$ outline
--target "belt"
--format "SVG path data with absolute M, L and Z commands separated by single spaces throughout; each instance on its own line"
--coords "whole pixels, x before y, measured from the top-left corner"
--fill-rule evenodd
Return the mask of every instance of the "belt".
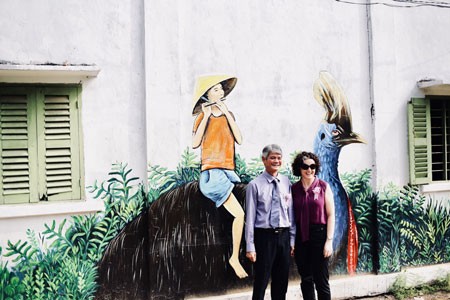
M 288 227 L 279 227 L 275 228 L 256 228 L 254 229 L 268 232 L 276 234 L 278 234 L 288 230 L 290 228 Z

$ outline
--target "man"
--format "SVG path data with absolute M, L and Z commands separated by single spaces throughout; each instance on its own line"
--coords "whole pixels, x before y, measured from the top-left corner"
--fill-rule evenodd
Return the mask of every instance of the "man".
M 270 278 L 272 275 L 271 290 L 271 298 L 275 300 L 284 299 L 287 292 L 290 258 L 294 254 L 295 236 L 295 226 L 292 199 L 290 191 L 291 184 L 287 177 L 279 174 L 279 170 L 282 166 L 282 150 L 277 144 L 271 144 L 263 148 L 262 155 L 262 160 L 266 170 L 248 184 L 246 194 L 246 225 L 245 232 L 247 252 L 246 257 L 254 263 L 254 271 L 253 300 L 262 300 Z

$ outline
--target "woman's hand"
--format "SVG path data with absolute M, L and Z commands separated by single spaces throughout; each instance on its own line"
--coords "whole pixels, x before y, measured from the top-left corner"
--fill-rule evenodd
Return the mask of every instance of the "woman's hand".
M 203 103 L 202 106 L 202 110 L 204 114 L 204 118 L 206 118 L 206 119 L 210 116 L 212 112 L 211 110 L 211 106 L 207 106 L 208 103 Z
M 329 240 L 327 239 L 324 246 L 323 254 L 325 258 L 330 257 L 332 255 L 333 251 L 332 240 Z
M 228 109 L 224 102 L 219 100 L 220 101 L 217 101 L 215 105 L 221 110 L 219 111 L 223 111 L 221 112 L 226 115 L 228 113 L 229 113 Z

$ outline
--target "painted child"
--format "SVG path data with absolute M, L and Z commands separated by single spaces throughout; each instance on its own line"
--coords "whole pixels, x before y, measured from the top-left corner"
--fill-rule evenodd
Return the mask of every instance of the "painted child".
M 234 151 L 235 143 L 242 144 L 242 137 L 233 115 L 228 109 L 223 100 L 232 90 L 237 82 L 237 78 L 224 75 L 212 75 L 197 78 L 193 102 L 193 115 L 196 116 L 193 128 L 193 149 L 201 147 L 201 173 L 199 182 L 200 190 L 204 196 L 212 200 L 218 208 L 223 205 L 234 218 L 232 226 L 232 254 L 229 260 L 230 264 L 239 278 L 244 278 L 248 276 L 239 261 L 239 253 L 244 223 L 244 210 L 232 192 L 235 183 L 241 182 L 235 171 Z

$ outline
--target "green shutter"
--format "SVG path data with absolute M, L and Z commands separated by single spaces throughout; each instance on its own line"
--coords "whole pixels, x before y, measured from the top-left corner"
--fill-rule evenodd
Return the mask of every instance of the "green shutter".
M 430 107 L 430 103 L 427 99 L 417 98 L 413 98 L 409 104 L 408 102 L 408 124 L 409 146 L 410 176 L 411 184 L 424 184 L 432 182 L 432 168 L 431 145 Z
M 41 179 L 38 188 L 40 197 L 50 201 L 57 200 L 64 200 L 81 199 L 82 195 L 81 184 L 82 186 L 81 175 L 82 169 L 80 139 L 78 101 L 79 93 L 79 89 L 76 87 L 69 88 L 65 87 L 59 88 L 45 88 L 39 89 L 37 100 L 37 110 L 38 136 L 39 178 Z
M 24 89 L 1 87 L 0 90 L 0 183 L 0 204 L 9 204 L 18 203 L 37 202 L 37 186 L 33 180 L 37 176 L 36 159 L 37 152 L 35 136 L 36 129 L 35 110 L 35 103 L 33 94 L 30 90 Z

